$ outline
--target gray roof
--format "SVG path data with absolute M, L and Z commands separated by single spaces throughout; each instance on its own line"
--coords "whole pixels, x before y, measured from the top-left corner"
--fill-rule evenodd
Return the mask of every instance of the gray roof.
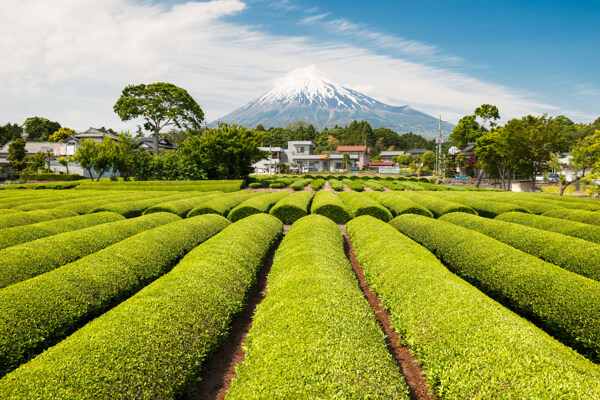
M 90 127 L 89 129 L 83 132 L 80 132 L 76 134 L 71 136 L 70 138 L 73 138 L 77 140 L 84 140 L 88 138 L 102 138 L 106 136 L 110 137 L 114 140 L 118 140 L 118 135 L 113 134 L 109 132 L 99 130 L 99 129 L 94 128 Z
M 382 156 L 394 156 L 406 154 L 405 153 L 404 151 L 398 151 L 394 150 L 392 151 L 381 151 L 379 154 Z
M 58 153 L 58 148 L 60 147 L 60 143 L 54 142 L 26 142 L 25 149 L 28 155 L 32 155 L 37 153 L 41 151 L 44 152 L 49 150 L 52 151 L 57 150 Z M 8 151 L 10 143 L 8 143 L 0 149 L 0 154 L 7 154 L 8 156 Z

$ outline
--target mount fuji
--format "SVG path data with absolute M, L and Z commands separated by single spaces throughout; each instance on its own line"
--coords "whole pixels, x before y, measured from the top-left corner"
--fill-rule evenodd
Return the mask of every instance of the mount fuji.
M 280 84 L 262 96 L 221 118 L 219 121 L 253 127 L 261 124 L 266 127 L 283 127 L 288 123 L 300 120 L 313 124 L 317 130 L 321 130 L 326 127 L 345 126 L 356 120 L 369 122 L 373 128 L 384 127 L 389 128 L 400 134 L 410 132 L 420 134 L 429 139 L 437 137 L 439 123 L 438 119 L 408 106 L 390 106 L 363 94 L 340 85 L 330 80 L 320 77 L 313 65 L 305 68 L 292 71 L 282 80 Z M 447 134 L 455 126 L 442 120 L 442 130 Z

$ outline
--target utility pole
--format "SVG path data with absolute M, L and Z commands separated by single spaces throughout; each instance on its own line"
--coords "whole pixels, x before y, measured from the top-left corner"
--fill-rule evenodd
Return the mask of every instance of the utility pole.
M 438 138 L 436 142 L 437 143 L 436 150 L 436 172 L 439 176 L 439 168 L 442 167 L 443 169 L 443 180 L 445 180 L 445 168 L 443 168 L 444 163 L 442 159 L 444 158 L 443 155 L 443 150 L 442 146 L 443 142 L 443 137 L 441 121 L 441 114 L 439 117 L 439 131 Z

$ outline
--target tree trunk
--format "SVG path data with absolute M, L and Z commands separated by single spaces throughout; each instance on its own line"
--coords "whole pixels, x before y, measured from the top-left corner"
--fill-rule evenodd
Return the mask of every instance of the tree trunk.
M 92 173 L 92 169 L 90 168 L 91 169 L 86 169 L 88 172 L 93 183 L 94 179 Z
M 477 180 L 475 187 L 479 188 L 482 180 L 484 170 L 485 169 L 481 168 L 478 175 Z

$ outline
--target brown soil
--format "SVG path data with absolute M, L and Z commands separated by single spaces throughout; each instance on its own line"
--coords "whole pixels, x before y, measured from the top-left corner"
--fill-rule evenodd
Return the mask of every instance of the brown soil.
M 344 233 L 346 254 L 350 261 L 359 283 L 359 286 L 374 312 L 386 336 L 386 342 L 388 350 L 396 361 L 409 386 L 410 398 L 414 400 L 435 400 L 436 398 L 430 394 L 430 389 L 427 385 L 425 375 L 419 361 L 411 354 L 410 349 L 406 346 L 401 345 L 401 340 L 398 334 L 392 327 L 390 314 L 383 306 L 380 300 L 367 283 L 362 269 L 357 259 L 349 236 Z
M 245 359 L 245 353 L 242 346 L 251 327 L 255 309 L 262 301 L 266 293 L 267 278 L 272 266 L 274 254 L 279 244 L 278 242 L 269 253 L 257 275 L 257 280 L 248 295 L 247 301 L 241 312 L 232 323 L 227 337 L 220 347 L 205 364 L 200 374 L 195 393 L 185 398 L 189 400 L 220 400 L 224 399 L 232 381 L 236 377 L 235 367 Z M 286 231 L 289 230 L 289 224 Z

